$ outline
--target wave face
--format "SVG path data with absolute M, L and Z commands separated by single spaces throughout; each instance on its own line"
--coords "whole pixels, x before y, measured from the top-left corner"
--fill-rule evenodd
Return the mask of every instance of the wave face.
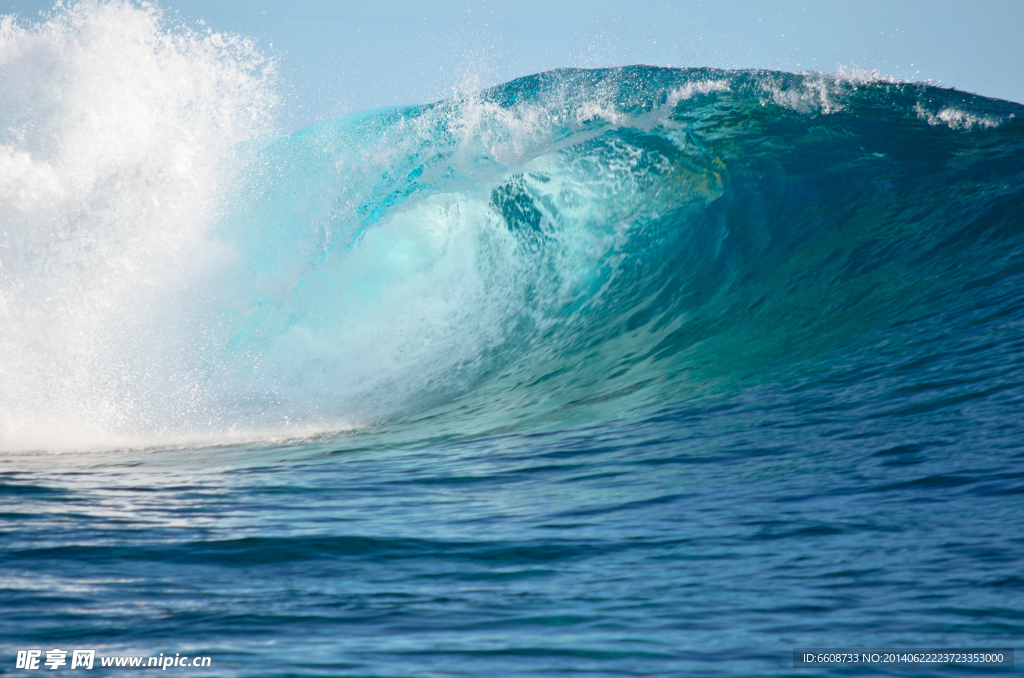
M 155 10 L 86 3 L 27 29 L 7 20 L 2 27 L 3 136 L 0 148 L 0 352 L 0 445 L 6 448 L 140 445 L 305 436 L 409 419 L 460 432 L 508 430 L 601 420 L 695 399 L 710 401 L 829 374 L 853 390 L 886 372 L 907 401 L 941 402 L 984 357 L 1001 328 L 1020 322 L 1019 277 L 1024 269 L 1024 106 L 856 73 L 834 75 L 641 67 L 546 72 L 450 101 L 350 115 L 285 137 L 268 137 L 273 72 L 251 44 L 224 36 L 166 29 Z M 951 382 L 919 389 L 921 370 Z

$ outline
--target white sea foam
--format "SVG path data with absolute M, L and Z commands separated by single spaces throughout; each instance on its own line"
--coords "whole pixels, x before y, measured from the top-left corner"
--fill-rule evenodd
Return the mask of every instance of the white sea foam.
M 666 106 L 671 107 L 682 101 L 688 100 L 697 95 L 705 95 L 714 92 L 729 92 L 731 89 L 729 81 L 724 79 L 715 79 L 713 80 L 704 80 L 688 83 L 682 87 L 672 90 L 667 96 Z
M 157 435 L 166 421 L 199 415 L 203 353 L 216 338 L 204 313 L 212 311 L 219 278 L 230 274 L 232 252 L 207 236 L 216 213 L 216 196 L 228 180 L 232 144 L 267 132 L 274 103 L 272 64 L 246 39 L 210 32 L 202 34 L 169 25 L 154 6 L 92 0 L 56 8 L 49 17 L 29 25 L 10 15 L 0 19 L 0 361 L 0 447 L 110 445 L 113 436 Z
M 944 107 L 934 113 L 918 103 L 914 109 L 918 116 L 932 126 L 945 125 L 954 130 L 969 130 L 979 128 L 983 129 L 998 127 L 1003 121 L 992 116 L 975 114 L 955 107 Z
M 840 68 L 835 73 L 828 73 L 809 71 L 802 73 L 799 82 L 785 83 L 774 75 L 764 76 L 760 83 L 761 90 L 768 94 L 773 104 L 801 113 L 814 113 L 831 114 L 844 110 L 846 106 L 846 101 L 858 88 L 878 83 L 897 84 L 900 80 L 873 70 Z

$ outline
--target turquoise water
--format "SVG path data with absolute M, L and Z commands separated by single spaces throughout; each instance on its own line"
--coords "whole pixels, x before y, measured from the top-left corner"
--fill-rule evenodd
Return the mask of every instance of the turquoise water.
M 792 669 L 794 647 L 1012 647 L 1024 633 L 1022 458 L 1024 215 L 1024 106 L 868 75 L 633 68 L 543 73 L 462 98 L 341 118 L 285 137 L 255 136 L 228 145 L 207 172 L 175 192 L 147 178 L 137 194 L 163 201 L 159 211 L 133 197 L 121 222 L 108 207 L 136 175 L 178 181 L 171 169 L 120 171 L 73 218 L 6 216 L 11 231 L 2 279 L 7 319 L 2 474 L 2 671 L 12 672 L 17 649 L 91 647 L 103 655 L 200 654 L 213 658 L 201 675 L 462 676 L 833 675 L 828 669 Z M 202 230 L 172 230 L 196 220 L 153 221 L 201 193 Z M 980 668 L 845 669 L 859 675 L 978 675 Z M 62 257 L 40 244 L 43 225 L 60 223 Z

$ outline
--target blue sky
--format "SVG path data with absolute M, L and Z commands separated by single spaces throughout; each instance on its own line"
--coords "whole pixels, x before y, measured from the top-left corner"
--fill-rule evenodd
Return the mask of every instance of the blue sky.
M 333 2 L 325 0 L 164 0 L 159 6 L 191 26 L 202 18 L 211 29 L 247 34 L 279 59 L 283 90 L 287 100 L 285 126 L 294 128 L 351 111 L 440 99 L 459 89 L 472 89 L 563 66 L 594 67 L 634 64 L 835 71 L 838 67 L 872 69 L 911 80 L 924 80 L 990 96 L 1024 102 L 1024 0 L 906 0 L 843 2 L 785 0 L 777 2 L 502 0 L 456 0 Z M 52 5 L 52 0 L 0 0 L 0 10 L 30 18 Z

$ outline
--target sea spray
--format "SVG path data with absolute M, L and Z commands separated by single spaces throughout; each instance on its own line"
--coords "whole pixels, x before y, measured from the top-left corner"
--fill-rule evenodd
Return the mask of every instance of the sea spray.
M 216 300 L 231 296 L 222 279 L 231 274 L 231 245 L 210 240 L 208 233 L 223 205 L 218 202 L 232 176 L 233 144 L 268 134 L 273 104 L 273 67 L 248 40 L 209 31 L 200 33 L 169 23 L 148 3 L 86 2 L 56 8 L 45 20 L 29 25 L 10 15 L 0 21 L 0 352 L 0 445 L 87 446 L 93 442 L 114 445 L 120 436 L 149 435 L 207 417 L 202 371 L 210 351 L 218 346 Z

